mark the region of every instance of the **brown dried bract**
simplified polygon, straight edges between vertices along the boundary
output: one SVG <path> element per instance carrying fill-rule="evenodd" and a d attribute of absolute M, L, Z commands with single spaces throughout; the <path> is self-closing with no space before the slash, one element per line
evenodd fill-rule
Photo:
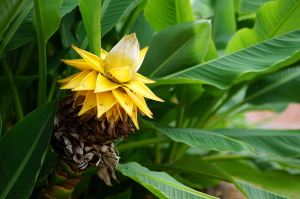
<path fill-rule="evenodd" d="M 76 171 L 80 172 L 86 169 L 90 165 L 99 167 L 97 173 L 100 178 L 104 180 L 107 185 L 111 185 L 110 177 L 116 180 L 116 177 L 114 171 L 118 164 L 120 157 L 118 157 L 118 152 L 114 146 L 114 143 L 120 138 L 125 138 L 134 132 L 134 129 L 129 118 L 128 117 L 115 121 L 110 117 L 108 122 L 106 117 L 97 118 L 95 110 L 92 109 L 82 116 L 77 115 L 82 106 L 73 106 L 74 100 L 74 92 L 72 94 L 63 99 L 60 103 L 60 110 L 55 120 L 55 126 L 51 140 L 51 144 L 56 152 L 58 152 L 66 162 L 75 163 L 77 166 Z M 74 104 L 82 104 L 77 102 Z"/>

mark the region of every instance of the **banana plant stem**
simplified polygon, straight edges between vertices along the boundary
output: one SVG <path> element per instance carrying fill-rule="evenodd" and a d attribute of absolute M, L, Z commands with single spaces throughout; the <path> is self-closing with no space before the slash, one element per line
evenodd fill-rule
<path fill-rule="evenodd" d="M 159 164 L 160 162 L 161 164 L 161 144 L 160 143 L 156 143 L 155 147 L 156 153 L 155 162 Z M 160 132 L 158 131 L 155 132 L 155 137 L 158 138 L 160 137 Z"/>
<path fill-rule="evenodd" d="M 42 28 L 40 26 L 40 28 L 36 28 L 37 34 L 38 49 L 39 61 L 39 79 L 38 84 L 39 82 L 38 89 L 38 96 L 37 105 L 38 107 L 46 103 L 47 85 L 47 68 L 46 49 L 46 43 L 43 32 Z M 34 1 L 35 3 L 35 10 L 34 8 L 35 14 L 35 22 L 36 20 L 37 27 L 41 25 L 42 24 L 42 20 L 39 16 L 41 15 L 39 8 L 41 6 L 39 1 Z"/>
<path fill-rule="evenodd" d="M 32 8 L 33 6 L 33 2 L 29 4 L 28 4 L 26 8 L 23 11 L 15 22 L 12 26 L 7 33 L 0 46 L 0 59 L 1 59 L 3 52 L 5 48 L 11 39 L 14 34 L 21 24 L 29 12 Z"/>
<path fill-rule="evenodd" d="M 179 143 L 175 141 L 173 141 L 172 143 L 171 141 L 168 151 L 169 151 L 169 155 L 167 157 L 167 162 L 173 162 L 176 155 L 177 149 L 179 145 Z M 176 127 L 178 128 L 182 127 L 184 119 L 185 111 L 185 106 L 179 104 L 178 109 L 177 119 L 176 123 Z"/>
<path fill-rule="evenodd" d="M 220 101 L 224 98 L 222 97 L 226 94 L 227 90 L 228 89 L 224 90 L 223 90 L 219 96 L 214 99 L 205 112 L 203 116 L 199 119 L 197 123 L 190 127 L 192 128 L 196 127 L 197 128 L 202 128 L 204 123 L 212 116 L 213 111 L 218 104 L 220 104 Z"/>
<path fill-rule="evenodd" d="M 30 58 L 32 55 L 33 50 L 36 44 L 36 39 L 34 39 L 34 40 L 29 43 L 31 44 L 27 44 L 29 45 L 23 49 L 22 58 L 19 65 L 18 69 L 16 73 L 16 75 L 18 75 L 22 73 L 25 67 L 28 63 L 30 59 Z"/>
<path fill-rule="evenodd" d="M 18 121 L 22 120 L 23 118 L 23 114 L 22 107 L 20 101 L 19 95 L 17 89 L 17 88 L 14 81 L 13 75 L 9 67 L 7 62 L 6 62 L 5 58 L 2 58 L 1 61 L 4 71 L 8 79 L 9 83 L 9 84 L 11 88 L 13 99 L 15 109 L 16 113 L 16 117 Z"/>
<path fill-rule="evenodd" d="M 265 93 L 270 91 L 295 78 L 299 76 L 300 75 L 300 71 L 296 72 L 292 75 L 284 78 L 262 89 L 247 97 L 242 101 L 233 106 L 228 110 L 222 114 L 219 115 L 216 119 L 209 123 L 203 128 L 205 129 L 211 129 L 213 128 L 224 120 L 228 116 L 234 111 L 241 107 L 241 106 Z"/>
<path fill-rule="evenodd" d="M 155 144 L 159 143 L 170 142 L 171 140 L 170 138 L 166 137 L 161 137 L 157 138 L 154 138 L 145 140 L 135 141 L 137 142 L 132 142 L 124 144 L 117 145 L 116 147 L 118 150 L 120 152 L 135 148 L 145 146 L 151 144 Z"/>

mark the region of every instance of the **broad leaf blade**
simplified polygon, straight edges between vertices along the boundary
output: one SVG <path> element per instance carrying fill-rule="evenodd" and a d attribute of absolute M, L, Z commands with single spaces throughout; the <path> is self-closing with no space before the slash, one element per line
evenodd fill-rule
<path fill-rule="evenodd" d="M 192 9 L 191 4 L 189 0 L 170 0 L 166 1 L 156 0 L 148 0 L 144 13 L 147 21 L 153 26 L 156 31 L 159 31 L 170 26 L 181 23 L 194 21 L 194 18 Z"/>
<path fill-rule="evenodd" d="M 43 106 L 31 113 L 18 123 L 9 131 L 4 135 L 0 141 L 0 157 L 3 158 L 0 167 L 1 176 L 0 181 L 0 198 L 28 198 L 33 188 L 39 170 L 40 170 L 42 162 L 42 157 L 47 148 L 51 133 L 54 121 L 54 118 L 57 106 L 57 101 L 53 101 Z"/>
<path fill-rule="evenodd" d="M 198 21 L 175 25 L 167 28 L 153 36 L 149 43 L 149 49 L 144 60 L 139 72 L 145 75 L 155 76 L 159 76 L 161 77 L 185 69 L 194 65 L 199 64 L 204 57 L 208 47 L 210 35 L 210 21 L 204 20 L 200 20 Z M 166 46 L 168 50 L 167 50 L 161 46 Z M 201 48 L 199 48 L 199 44 L 201 44 Z"/>
<path fill-rule="evenodd" d="M 285 102 L 291 102 L 300 103 L 300 99 L 299 97 L 300 93 L 298 88 L 300 87 L 300 66 L 296 66 L 298 67 L 293 67 L 282 70 L 266 76 L 265 78 L 254 83 L 249 86 L 246 94 L 246 98 L 253 96 L 259 96 L 250 101 L 250 103 L 259 104 Z"/>
<path fill-rule="evenodd" d="M 244 183 L 240 182 L 237 183 L 248 193 L 249 197 L 249 199 L 256 199 L 260 198 L 269 199 L 288 199 L 287 197 L 281 196 L 277 194 L 261 189 Z"/>
<path fill-rule="evenodd" d="M 94 54 L 100 57 L 101 41 L 100 17 L 101 1 L 89 0 L 80 0 L 80 3 L 79 8 L 82 16 L 85 29 L 87 34 L 87 39 L 88 37 L 90 51 Z"/>
<path fill-rule="evenodd" d="M 256 1 L 250 0 L 241 0 L 241 8 L 240 8 L 242 12 L 256 12 L 260 6 L 261 6 L 267 2 L 271 0 L 254 0 Z"/>
<path fill-rule="evenodd" d="M 180 183 L 166 173 L 162 172 L 157 172 L 151 171 L 146 168 L 141 166 L 137 163 L 131 162 L 132 163 L 122 164 L 117 167 L 118 171 L 119 170 L 125 175 L 131 178 L 136 181 L 142 185 L 158 197 L 166 199 L 168 198 L 172 198 L 199 199 L 216 199 L 216 198 L 194 190 Z"/>
<path fill-rule="evenodd" d="M 72 11 L 74 9 L 79 5 L 80 0 L 64 0 L 62 5 L 59 11 L 59 14 L 61 18 Z"/>
<path fill-rule="evenodd" d="M 300 130 L 275 130 L 253 129 L 217 129 L 213 131 L 223 135 L 235 137 L 245 141 L 250 144 L 256 149 L 257 149 L 259 153 L 264 153 L 277 156 L 284 157 L 295 157 L 300 155 L 299 147 L 300 139 Z"/>
<path fill-rule="evenodd" d="M 41 39 L 40 41 L 45 45 L 49 39 L 55 32 L 58 28 L 61 20 L 60 16 L 58 12 L 61 6 L 62 6 L 63 0 L 55 0 L 51 1 L 45 0 L 35 0 L 34 3 L 34 15 L 36 26 L 37 33 Z"/>
<path fill-rule="evenodd" d="M 36 33 L 33 26 L 32 18 L 33 8 L 27 15 L 17 30 L 13 35 L 6 47 L 5 50 L 8 51 L 13 50 L 23 45 L 32 40 L 36 37 Z M 16 16 L 15 20 L 17 18 Z"/>
<path fill-rule="evenodd" d="M 162 132 L 175 141 L 185 143 L 193 147 L 209 150 L 226 151 L 238 152 L 239 151 L 246 151 L 250 153 L 254 154 L 252 147 L 248 144 L 242 141 L 234 139 L 208 131 L 198 129 L 184 128 L 158 128 L 163 131 Z"/>
<path fill-rule="evenodd" d="M 105 0 L 101 9 L 101 35 L 104 36 L 108 31 L 112 29 L 119 20 L 124 16 L 133 10 L 141 1 L 142 0 L 136 0 L 138 1 L 132 0 L 121 0 L 123 1 L 117 0 Z"/>
<path fill-rule="evenodd" d="M 1 0 L 0 3 L 0 38 L 2 38 L 2 36 L 5 31 L 8 27 L 10 23 L 16 15 L 22 5 L 23 1 L 24 0 Z"/>
<path fill-rule="evenodd" d="M 223 89 L 228 87 L 239 77 L 244 74 L 252 71 L 257 72 L 266 70 L 270 68 L 278 63 L 287 59 L 292 56 L 299 51 L 300 41 L 300 29 L 295 31 L 276 37 L 241 50 L 226 56 L 207 62 L 203 64 L 196 65 L 187 69 L 174 73 L 165 77 L 185 77 L 190 78 L 199 79 L 207 83 Z"/>
<path fill-rule="evenodd" d="M 225 1 L 215 1 L 214 6 L 214 14 L 215 12 L 212 22 L 212 31 L 213 39 L 215 44 L 218 49 L 225 49 L 226 46 L 229 40 L 235 32 L 236 30 L 236 23 L 234 7 L 234 0 L 229 0 Z"/>
<path fill-rule="evenodd" d="M 226 172 L 231 176 L 244 181 L 258 186 L 266 190 L 274 192 L 283 195 L 297 196 L 300 194 L 299 189 L 300 184 L 299 179 L 300 175 L 291 175 L 286 172 L 282 171 L 275 170 L 267 171 L 262 171 L 257 167 L 251 161 L 243 160 L 239 160 L 227 159 L 225 155 L 223 160 L 218 159 L 213 163 Z M 249 195 L 252 194 L 248 192 Z M 255 199 L 257 198 L 252 198 Z"/>
<path fill-rule="evenodd" d="M 172 164 L 151 164 L 153 163 L 147 164 L 142 164 L 150 168 L 152 168 L 160 170 L 166 170 L 171 171 L 182 174 L 187 174 L 193 176 L 201 177 L 205 177 L 211 179 L 215 179 L 230 182 L 234 184 L 239 190 L 245 194 L 246 194 L 243 189 L 239 186 L 234 179 L 229 176 L 226 172 L 219 168 L 215 165 L 208 162 L 198 157 L 190 155 L 186 155 L 181 158 L 177 161 Z"/>
<path fill-rule="evenodd" d="M 257 15 L 256 21 L 253 29 L 249 29 L 245 28 L 237 32 L 228 44 L 227 49 L 227 53 L 231 53 L 244 48 L 265 40 L 275 37 L 300 28 L 299 18 L 300 18 L 300 0 L 288 0 L 290 1 L 282 0 L 277 1 L 272 1 L 265 4 L 258 10 Z"/>

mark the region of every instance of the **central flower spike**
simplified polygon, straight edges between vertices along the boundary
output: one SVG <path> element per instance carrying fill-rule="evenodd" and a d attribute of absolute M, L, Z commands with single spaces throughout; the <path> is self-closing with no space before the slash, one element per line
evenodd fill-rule
<path fill-rule="evenodd" d="M 141 65 L 147 51 L 148 47 L 140 50 L 138 41 L 134 33 L 125 36 L 113 47 L 109 53 L 102 49 L 100 57 L 73 46 L 74 50 L 84 59 L 67 60 L 63 59 L 63 62 L 80 70 L 81 72 L 57 81 L 62 84 L 61 89 L 70 89 L 76 92 L 74 96 L 74 102 L 73 107 L 78 106 L 83 106 L 78 114 L 80 116 L 84 114 L 95 114 L 100 119 L 105 117 L 110 124 L 114 125 L 120 118 L 124 123 L 128 114 L 138 130 L 137 112 L 140 111 L 152 119 L 152 113 L 147 106 L 144 97 L 163 102 L 163 100 L 157 97 L 145 84 L 156 82 L 136 73 Z"/>

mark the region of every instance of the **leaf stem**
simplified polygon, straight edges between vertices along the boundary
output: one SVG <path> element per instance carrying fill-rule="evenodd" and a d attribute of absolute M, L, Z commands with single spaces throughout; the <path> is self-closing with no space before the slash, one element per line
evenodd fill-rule
<path fill-rule="evenodd" d="M 52 99 L 54 95 L 55 90 L 57 83 L 56 81 L 57 77 L 57 70 L 55 70 L 53 76 L 52 80 L 53 80 L 51 85 L 50 90 L 48 94 L 47 102 L 50 102 Z"/>
<path fill-rule="evenodd" d="M 27 6 L 23 11 L 16 21 L 8 31 L 8 32 L 5 37 L 2 41 L 2 42 L 0 46 L 0 59 L 1 59 L 3 52 L 6 46 L 9 42 L 12 37 L 23 21 L 29 12 L 32 8 L 33 6 L 33 2 L 28 5 Z"/>
<path fill-rule="evenodd" d="M 19 65 L 18 69 L 16 73 L 16 75 L 18 75 L 22 73 L 25 67 L 28 63 L 30 59 L 30 58 L 32 55 L 33 50 L 36 44 L 36 39 L 35 39 L 23 49 L 22 58 Z"/>
<path fill-rule="evenodd" d="M 300 75 L 300 71 L 296 72 L 292 75 L 284 78 L 262 89 L 245 98 L 244 100 L 239 103 L 238 103 L 233 106 L 228 110 L 222 114 L 219 115 L 216 119 L 209 123 L 203 128 L 206 129 L 210 129 L 214 127 L 221 122 L 234 111 L 243 105 L 257 97 L 276 88 L 289 81 L 299 76 Z"/>
<path fill-rule="evenodd" d="M 159 143 L 170 142 L 171 140 L 170 138 L 166 137 L 158 137 L 160 138 L 155 138 L 144 140 L 137 141 L 133 142 L 131 142 L 124 144 L 117 145 L 117 147 L 116 147 L 118 150 L 120 152 L 128 150 L 139 147 L 145 146 L 151 144 L 155 144 Z"/>
<path fill-rule="evenodd" d="M 175 141 L 174 141 L 170 143 L 169 150 L 169 155 L 167 157 L 167 162 L 170 162 L 174 161 L 179 143 Z M 182 125 L 184 120 L 185 110 L 185 106 L 184 106 L 180 104 L 179 104 L 178 108 L 178 112 L 177 117 L 176 126 L 177 128 L 182 127 Z"/>
<path fill-rule="evenodd" d="M 200 128 L 202 128 L 204 123 L 216 112 L 214 111 L 213 111 L 217 104 L 218 105 L 220 101 L 221 99 L 222 101 L 223 96 L 226 94 L 227 90 L 228 89 L 223 90 L 219 97 L 218 98 L 217 96 L 209 106 L 202 117 L 200 119 L 193 127 Z"/>
<path fill-rule="evenodd" d="M 232 155 L 228 154 L 226 155 L 220 155 L 212 156 L 202 157 L 202 159 L 209 162 L 213 162 L 227 160 L 225 161 L 232 160 L 247 159 L 251 158 L 251 156 L 247 155 Z"/>
<path fill-rule="evenodd" d="M 23 114 L 22 107 L 21 105 L 19 96 L 16 85 L 15 84 L 12 72 L 11 71 L 5 58 L 2 58 L 1 61 L 6 77 L 8 78 L 9 84 L 11 88 L 13 99 L 14 104 L 15 108 L 17 121 L 19 121 L 23 119 Z"/>
<path fill-rule="evenodd" d="M 155 147 L 156 153 L 155 162 L 159 164 L 161 163 L 161 145 L 160 143 L 156 143 Z M 156 130 L 155 133 L 155 137 L 158 138 L 160 137 L 160 132 Z"/>
<path fill-rule="evenodd" d="M 43 22 L 42 22 L 40 10 L 41 4 L 39 0 L 35 0 L 34 3 L 35 3 L 35 7 L 34 12 L 35 10 L 35 16 L 36 26 L 40 26 L 40 28 L 36 28 L 37 34 L 38 47 L 39 61 L 39 76 L 38 95 L 38 101 L 37 105 L 38 107 L 46 103 L 46 96 L 47 90 L 46 92 L 47 86 L 47 81 L 46 83 L 47 77 L 47 71 L 46 52 L 46 43 L 43 32 L 42 27 Z"/>

